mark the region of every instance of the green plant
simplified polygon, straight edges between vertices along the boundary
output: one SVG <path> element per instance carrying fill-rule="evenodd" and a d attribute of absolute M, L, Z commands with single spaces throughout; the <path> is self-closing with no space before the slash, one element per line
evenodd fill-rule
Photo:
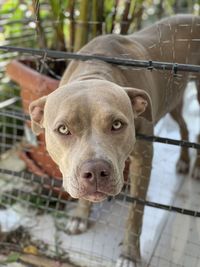
<path fill-rule="evenodd" d="M 179 1 L 175 0 L 120 0 L 4 0 L 3 4 L 1 4 L 0 15 L 5 18 L 5 24 L 3 24 L 3 31 L 0 31 L 0 41 L 17 45 L 29 47 L 46 48 L 64 51 L 77 51 L 86 43 L 93 38 L 98 35 L 110 33 L 116 33 L 127 34 L 132 32 L 141 28 L 143 24 L 148 24 L 148 21 L 154 21 L 159 19 L 164 16 L 173 14 L 177 11 L 186 12 L 199 12 L 199 5 L 198 1 L 184 0 Z M 63 68 L 57 71 L 61 74 Z"/>

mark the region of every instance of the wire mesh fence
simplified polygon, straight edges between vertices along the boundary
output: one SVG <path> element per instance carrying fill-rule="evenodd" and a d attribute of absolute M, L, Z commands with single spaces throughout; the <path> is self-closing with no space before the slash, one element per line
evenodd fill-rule
<path fill-rule="evenodd" d="M 197 94 L 196 85 L 192 82 L 188 85 L 185 96 L 185 105 L 184 112 L 190 131 L 190 141 L 180 139 L 177 126 L 168 115 L 156 125 L 155 136 L 145 135 L 137 132 L 137 139 L 154 143 L 154 157 L 150 184 L 147 199 L 134 198 L 130 193 L 130 182 L 126 169 L 124 174 L 126 178 L 122 192 L 118 195 L 101 203 L 94 204 L 87 225 L 89 229 L 84 233 L 77 235 L 69 235 L 68 225 L 77 206 L 77 201 L 71 198 L 62 188 L 61 172 L 46 153 L 44 137 L 35 137 L 30 129 L 30 122 L 27 108 L 31 101 L 40 96 L 42 90 L 53 91 L 59 83 L 55 80 L 60 79 L 61 75 L 56 73 L 51 67 L 53 63 L 67 62 L 72 57 L 81 60 L 91 59 L 91 55 L 83 55 L 46 49 L 33 49 L 29 47 L 31 39 L 37 48 L 38 36 L 34 29 L 26 26 L 38 21 L 38 7 L 35 17 L 27 18 L 11 21 L 12 25 L 22 25 L 19 33 L 13 26 L 13 37 L 7 38 L 0 48 L 2 58 L 1 63 L 4 70 L 7 63 L 14 58 L 35 68 L 38 73 L 50 74 L 52 80 L 47 80 L 41 90 L 34 92 L 30 87 L 20 88 L 6 76 L 5 71 L 1 72 L 0 135 L 0 223 L 1 227 L 0 238 L 0 265 L 9 266 L 10 262 L 17 262 L 24 266 L 84 266 L 114 266 L 122 248 L 122 241 L 130 204 L 136 203 L 145 206 L 145 212 L 141 243 L 142 258 L 145 266 L 200 266 L 199 246 L 200 248 L 199 228 L 200 224 L 199 219 L 200 213 L 198 199 L 200 192 L 199 181 L 191 180 L 191 169 L 188 176 L 176 175 L 175 163 L 178 159 L 181 147 L 190 148 L 190 156 L 193 166 L 196 153 L 199 149 L 200 145 L 196 138 L 199 133 L 200 128 L 198 103 L 195 99 Z M 183 79 L 188 71 L 192 80 L 196 78 L 200 69 L 199 65 L 181 64 L 173 62 L 159 62 L 152 60 L 139 60 L 103 57 L 99 56 L 98 60 L 106 61 L 110 64 L 117 64 L 122 71 L 154 72 L 159 73 L 163 78 L 170 91 L 172 84 L 171 79 Z M 52 34 L 50 21 L 46 19 L 43 23 L 47 36 Z M 8 14 L 4 14 L 1 24 L 5 29 Z M 42 3 L 42 7 L 49 8 L 48 3 Z M 34 1 L 36 8 L 40 1 Z M 55 24 L 61 21 L 54 20 Z M 116 23 L 115 28 L 119 29 Z"/>

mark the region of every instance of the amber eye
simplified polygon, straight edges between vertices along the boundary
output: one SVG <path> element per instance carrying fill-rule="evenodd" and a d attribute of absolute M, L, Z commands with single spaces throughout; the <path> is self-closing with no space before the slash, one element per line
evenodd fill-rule
<path fill-rule="evenodd" d="M 112 127 L 112 131 L 116 131 L 120 130 L 123 126 L 122 122 L 118 120 L 117 120 L 113 122 Z"/>
<path fill-rule="evenodd" d="M 60 125 L 57 130 L 60 134 L 65 135 L 70 135 L 71 134 L 67 126 L 63 124 L 64 125 Z"/>

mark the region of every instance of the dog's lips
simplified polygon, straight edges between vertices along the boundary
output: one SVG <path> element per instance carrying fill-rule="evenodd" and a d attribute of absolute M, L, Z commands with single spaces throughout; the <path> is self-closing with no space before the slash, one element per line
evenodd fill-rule
<path fill-rule="evenodd" d="M 109 196 L 105 193 L 99 191 L 95 191 L 95 192 L 88 194 L 84 195 L 83 198 L 90 201 L 94 202 L 98 202 L 102 201 L 108 197 Z"/>

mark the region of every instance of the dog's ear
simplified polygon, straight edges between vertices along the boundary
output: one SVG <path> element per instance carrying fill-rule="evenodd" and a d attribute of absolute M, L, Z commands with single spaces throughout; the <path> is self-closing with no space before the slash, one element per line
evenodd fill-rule
<path fill-rule="evenodd" d="M 129 97 L 131 101 L 133 109 L 133 111 L 136 116 L 137 117 L 141 115 L 149 121 L 151 121 L 153 120 L 152 115 L 152 106 L 151 99 L 149 95 L 146 91 L 140 89 L 132 88 L 125 88 L 125 90 Z"/>
<path fill-rule="evenodd" d="M 31 125 L 33 132 L 37 135 L 39 135 L 42 131 L 43 133 L 43 121 L 44 107 L 46 102 L 47 96 L 44 96 L 32 102 L 29 107 L 29 112 L 31 119 Z"/>

